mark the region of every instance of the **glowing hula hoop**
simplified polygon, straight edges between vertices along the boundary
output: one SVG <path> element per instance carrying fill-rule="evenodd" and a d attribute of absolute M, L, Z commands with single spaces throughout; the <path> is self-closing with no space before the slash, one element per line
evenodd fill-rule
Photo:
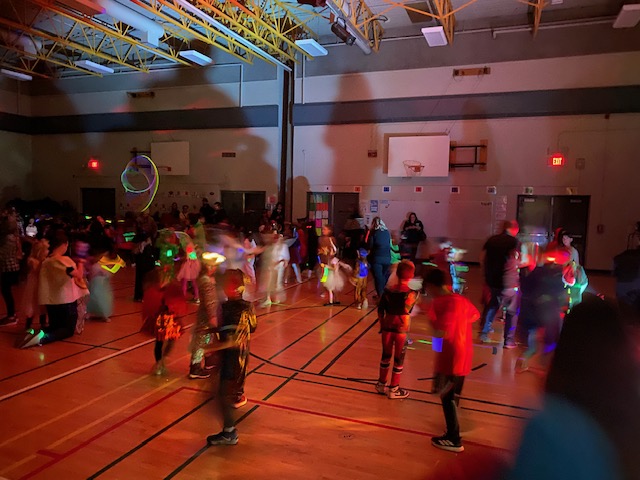
<path fill-rule="evenodd" d="M 138 155 L 131 160 L 126 166 L 121 175 L 121 181 L 126 193 L 133 194 L 142 194 L 149 193 L 150 195 L 147 203 L 141 210 L 142 212 L 148 209 L 151 205 L 158 190 L 158 183 L 159 174 L 156 166 L 149 156 L 145 155 Z M 131 183 L 129 179 L 129 175 L 134 173 L 141 174 L 147 182 L 147 187 L 140 189 L 136 189 Z M 144 160 L 148 163 L 151 170 L 150 174 L 141 169 L 139 164 L 140 160 Z"/>

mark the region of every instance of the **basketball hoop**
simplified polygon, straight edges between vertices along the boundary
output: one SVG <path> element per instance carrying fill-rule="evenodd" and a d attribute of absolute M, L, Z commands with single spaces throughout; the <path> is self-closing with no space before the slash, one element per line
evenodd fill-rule
<path fill-rule="evenodd" d="M 421 162 L 414 160 L 404 160 L 403 163 L 407 176 L 420 176 L 422 172 L 425 167 Z"/>

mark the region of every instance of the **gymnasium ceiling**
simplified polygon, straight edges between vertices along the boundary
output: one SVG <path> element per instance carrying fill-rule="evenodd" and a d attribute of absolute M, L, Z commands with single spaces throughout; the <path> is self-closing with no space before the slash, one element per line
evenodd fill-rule
<path fill-rule="evenodd" d="M 227 62 L 231 59 L 252 63 L 263 61 L 283 65 L 299 62 L 304 53 L 294 41 L 313 38 L 324 44 L 341 42 L 331 31 L 331 25 L 338 17 L 361 42 L 355 43 L 365 51 L 369 45 L 374 56 L 381 39 L 404 36 L 420 36 L 422 27 L 442 25 L 450 43 L 455 41 L 455 32 L 474 30 L 525 27 L 535 34 L 541 25 L 576 23 L 612 23 L 623 4 L 632 2 L 621 0 L 302 0 L 306 5 L 294 0 L 0 0 L 0 68 L 25 74 L 34 78 L 55 78 L 82 75 L 101 75 L 113 72 L 143 71 L 179 66 L 199 68 L 184 52 L 195 51 L 211 57 L 217 62 Z M 105 72 L 95 71 L 95 64 L 109 69 Z M 313 2 L 322 3 L 315 8 Z"/>

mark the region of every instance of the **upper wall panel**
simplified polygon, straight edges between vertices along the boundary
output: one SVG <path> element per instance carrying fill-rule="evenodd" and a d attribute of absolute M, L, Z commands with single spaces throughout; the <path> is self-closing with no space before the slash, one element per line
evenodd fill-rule
<path fill-rule="evenodd" d="M 348 73 L 414 69 L 448 66 L 514 61 L 632 51 L 640 51 L 640 36 L 637 28 L 615 30 L 609 25 L 590 25 L 569 28 L 541 30 L 535 38 L 528 32 L 502 33 L 494 36 L 491 30 L 466 34 L 462 32 L 457 32 L 452 46 L 430 48 L 417 28 L 416 37 L 383 40 L 379 52 L 371 55 L 365 55 L 355 46 L 351 47 L 341 44 L 329 48 L 329 55 L 305 64 L 305 76 L 338 75 Z"/>

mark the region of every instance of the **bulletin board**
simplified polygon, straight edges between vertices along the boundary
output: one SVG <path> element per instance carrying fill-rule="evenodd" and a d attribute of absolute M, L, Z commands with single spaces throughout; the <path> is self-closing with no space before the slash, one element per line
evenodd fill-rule
<path fill-rule="evenodd" d="M 332 210 L 333 195 L 329 193 L 315 193 L 309 192 L 307 198 L 307 208 L 309 221 L 314 222 L 317 233 L 320 237 L 321 233 L 322 227 L 330 223 L 330 213 Z"/>

